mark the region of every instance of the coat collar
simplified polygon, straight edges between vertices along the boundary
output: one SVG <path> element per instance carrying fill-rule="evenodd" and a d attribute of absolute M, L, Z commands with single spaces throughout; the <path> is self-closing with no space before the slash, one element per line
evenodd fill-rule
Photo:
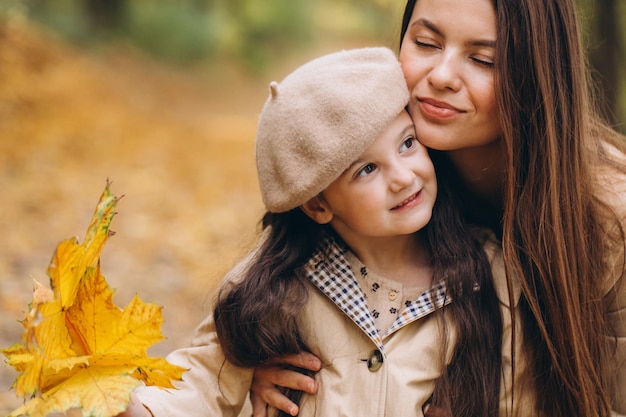
<path fill-rule="evenodd" d="M 318 249 L 305 266 L 306 275 L 309 281 L 331 300 L 338 307 L 374 342 L 379 349 L 383 349 L 382 339 L 404 326 L 431 313 L 449 303 L 450 299 L 446 295 L 445 283 L 439 282 L 430 290 L 425 292 L 415 300 L 407 304 L 392 326 L 381 336 L 377 330 L 366 303 L 364 294 L 345 255 L 349 249 L 339 243 L 332 237 L 327 237 L 320 245 Z"/>

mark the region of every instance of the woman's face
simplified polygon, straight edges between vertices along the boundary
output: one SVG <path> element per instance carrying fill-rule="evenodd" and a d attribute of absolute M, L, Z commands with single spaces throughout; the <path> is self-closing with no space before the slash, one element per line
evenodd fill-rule
<path fill-rule="evenodd" d="M 409 107 L 420 142 L 430 148 L 447 151 L 478 147 L 490 144 L 500 138 L 501 132 L 494 91 L 494 68 L 496 33 L 496 18 L 492 0 L 418 0 L 413 11 L 406 34 L 402 40 L 399 57 L 411 95 Z"/>

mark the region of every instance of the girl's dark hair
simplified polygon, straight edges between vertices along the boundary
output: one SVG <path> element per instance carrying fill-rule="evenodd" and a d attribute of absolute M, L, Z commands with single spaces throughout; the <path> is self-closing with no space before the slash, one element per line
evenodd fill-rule
<path fill-rule="evenodd" d="M 459 189 L 460 179 L 443 152 L 430 150 L 430 154 L 436 169 L 439 186 L 437 201 L 432 219 L 425 229 L 432 254 L 433 267 L 435 272 L 434 279 L 445 279 L 448 283 L 448 296 L 453 300 L 446 308 L 459 335 L 451 362 L 437 382 L 432 400 L 432 405 L 443 408 L 453 417 L 497 417 L 499 412 L 499 395 L 501 383 L 501 353 L 503 325 L 499 301 L 495 291 L 491 266 L 483 247 L 483 239 L 477 239 L 470 229 L 467 221 L 463 218 L 461 208 L 466 203 L 460 199 L 461 193 Z"/>
<path fill-rule="evenodd" d="M 606 321 L 601 287 L 606 281 L 607 271 L 603 255 L 613 243 L 623 246 L 624 232 L 611 236 L 603 235 L 603 222 L 615 222 L 615 218 L 596 192 L 603 184 L 597 184 L 592 171 L 594 164 L 607 163 L 623 172 L 624 168 L 611 163 L 602 151 L 602 141 L 624 148 L 594 110 L 577 16 L 573 0 L 493 0 L 497 23 L 497 37 L 495 67 L 495 92 L 503 133 L 504 154 L 507 170 L 504 180 L 504 199 L 498 215 L 493 216 L 490 222 L 502 235 L 503 255 L 508 279 L 519 277 L 522 288 L 521 298 L 523 349 L 532 374 L 525 380 L 533 384 L 538 409 L 533 414 L 561 417 L 594 417 L 610 415 L 610 401 L 608 396 L 606 335 L 611 333 Z M 401 43 L 406 31 L 417 0 L 407 1 L 402 26 Z"/>
<path fill-rule="evenodd" d="M 431 155 L 438 171 L 439 192 L 430 223 L 422 230 L 430 248 L 435 280 L 446 279 L 448 284 L 448 296 L 455 300 L 444 309 L 453 317 L 453 325 L 458 336 L 452 362 L 438 383 L 444 396 L 436 397 L 436 401 L 450 403 L 455 417 L 470 416 L 497 416 L 500 373 L 502 324 L 498 300 L 493 285 L 490 264 L 481 243 L 470 231 L 459 214 L 460 203 L 454 199 L 456 191 L 449 189 L 448 166 L 438 166 L 444 160 L 437 152 Z M 303 266 L 314 252 L 323 238 L 333 233 L 329 226 L 321 226 L 312 221 L 298 208 L 282 214 L 265 214 L 262 222 L 265 233 L 257 252 L 240 280 L 220 293 L 214 313 L 217 333 L 227 359 L 239 366 L 255 367 L 282 356 L 307 350 L 300 335 L 296 321 L 307 296 L 307 285 L 304 281 Z M 441 362 L 445 361 L 445 337 L 432 343 L 443 344 Z"/>
<path fill-rule="evenodd" d="M 263 237 L 252 262 L 248 263 L 242 278 L 231 286 L 224 288 L 220 291 L 214 313 L 217 332 L 227 359 L 238 366 L 247 367 L 255 367 L 285 355 L 298 353 L 307 349 L 302 341 L 297 324 L 297 317 L 307 298 L 307 290 L 303 277 L 303 266 L 309 259 L 329 229 L 312 221 L 301 209 L 297 208 L 284 213 L 266 213 L 262 219 Z"/>
<path fill-rule="evenodd" d="M 297 323 L 298 316 L 307 299 L 308 294 L 302 267 L 306 263 L 329 230 L 329 226 L 321 226 L 314 222 L 300 209 L 296 208 L 290 211 L 278 214 L 267 212 L 261 222 L 264 233 L 253 262 L 248 262 L 241 278 L 231 286 L 221 289 L 214 311 L 214 317 L 217 334 L 226 358 L 235 365 L 243 367 L 255 367 L 266 364 L 273 359 L 280 359 L 283 355 L 293 354 L 308 350 L 300 335 Z M 293 403 L 299 404 L 302 392 L 285 389 L 284 393 Z M 290 415 L 281 411 L 277 416 L 286 417 Z M 306 374 L 307 370 L 299 370 Z"/>

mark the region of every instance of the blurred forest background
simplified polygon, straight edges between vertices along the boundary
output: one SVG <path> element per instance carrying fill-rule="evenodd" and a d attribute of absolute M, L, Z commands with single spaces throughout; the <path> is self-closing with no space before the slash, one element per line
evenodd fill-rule
<path fill-rule="evenodd" d="M 115 303 L 123 307 L 136 292 L 143 300 L 163 306 L 165 340 L 149 351 L 156 356 L 187 344 L 196 324 L 206 314 L 217 280 L 253 243 L 262 209 L 255 176 L 254 139 L 256 117 L 266 97 L 268 81 L 280 79 L 302 61 L 335 49 L 381 44 L 397 49 L 403 1 L 395 0 L 54 0 L 0 1 L 0 287 L 0 348 L 21 340 L 20 320 L 31 298 L 32 278 L 47 283 L 45 270 L 58 242 L 76 235 L 81 241 L 107 177 L 114 193 L 123 196 L 111 228 L 118 233 L 108 241 L 101 259 L 101 268 L 110 285 L 117 289 Z M 624 58 L 626 5 L 620 0 L 580 0 L 589 55 L 596 69 L 594 80 L 604 92 L 606 116 L 622 131 L 626 117 Z M 0 364 L 0 414 L 4 415 L 20 404 L 10 387 L 16 375 L 12 369 Z"/>

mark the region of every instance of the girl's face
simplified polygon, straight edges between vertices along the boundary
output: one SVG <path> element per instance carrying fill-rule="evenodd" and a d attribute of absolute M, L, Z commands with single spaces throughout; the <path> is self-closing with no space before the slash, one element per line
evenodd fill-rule
<path fill-rule="evenodd" d="M 406 34 L 402 40 L 399 57 L 411 95 L 409 109 L 421 142 L 426 146 L 434 149 L 449 151 L 483 146 L 496 141 L 502 134 L 494 95 L 494 65 L 496 34 L 496 18 L 492 0 L 418 0 L 413 11 Z"/>
<path fill-rule="evenodd" d="M 392 237 L 411 234 L 425 226 L 430 219 L 437 192 L 437 183 L 433 165 L 426 148 L 417 141 L 413 122 L 406 111 L 402 111 L 394 121 L 381 133 L 364 153 L 335 181 L 318 198 L 327 210 L 331 225 L 346 242 L 362 241 L 367 238 Z"/>

